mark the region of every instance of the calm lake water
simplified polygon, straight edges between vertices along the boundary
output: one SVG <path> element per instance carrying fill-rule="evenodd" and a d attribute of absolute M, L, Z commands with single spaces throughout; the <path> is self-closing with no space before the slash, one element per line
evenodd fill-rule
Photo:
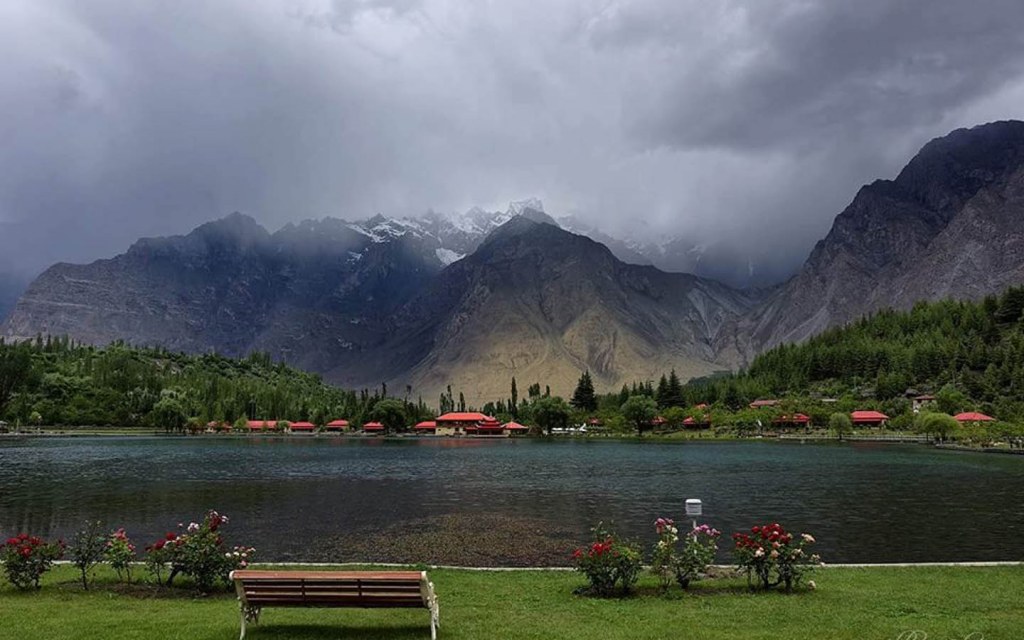
<path fill-rule="evenodd" d="M 795 531 L 813 532 L 826 562 L 1024 560 L 1024 457 L 940 451 L 918 445 L 751 442 L 664 443 L 508 440 L 371 440 L 307 438 L 79 438 L 18 439 L 0 437 L 0 532 L 4 537 L 23 531 L 49 536 L 67 536 L 88 517 L 126 528 L 139 547 L 214 508 L 231 516 L 230 541 L 255 545 L 263 560 L 410 561 L 486 564 L 565 564 L 572 545 L 585 539 L 589 526 L 601 519 L 648 544 L 653 541 L 652 521 L 660 515 L 682 519 L 684 498 L 699 497 L 705 502 L 705 521 L 727 533 L 775 519 Z"/>

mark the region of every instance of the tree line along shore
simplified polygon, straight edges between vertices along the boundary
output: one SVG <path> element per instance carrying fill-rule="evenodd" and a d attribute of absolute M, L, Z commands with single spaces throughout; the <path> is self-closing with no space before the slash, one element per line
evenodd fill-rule
<path fill-rule="evenodd" d="M 1024 287 L 978 301 L 921 303 L 906 311 L 881 311 L 851 324 L 824 332 L 800 345 L 782 345 L 759 355 L 746 370 L 682 382 L 673 370 L 654 380 L 635 381 L 614 393 L 596 393 L 590 372 L 584 372 L 567 400 L 540 382 L 531 382 L 522 391 L 516 378 L 510 379 L 509 394 L 478 407 L 467 406 L 463 395 L 450 387 L 431 406 L 408 386 L 397 394 L 385 387 L 349 391 L 325 383 L 318 375 L 298 370 L 258 352 L 240 360 L 214 354 L 192 355 L 119 343 L 103 347 L 81 344 L 66 337 L 43 336 L 13 344 L 0 342 L 0 428 L 9 431 L 52 425 L 200 433 L 219 425 L 265 424 L 261 432 L 290 431 L 290 423 L 312 424 L 315 432 L 342 418 L 353 431 L 361 431 L 367 423 L 380 423 L 385 433 L 416 433 L 415 426 L 447 413 L 477 411 L 500 422 L 528 425 L 537 433 L 738 437 L 802 433 L 846 435 L 860 427 L 867 433 L 918 433 L 975 444 L 1019 445 L 1024 437 Z M 880 423 L 857 424 L 857 412 L 872 412 L 886 416 Z M 978 414 L 992 420 L 958 421 L 952 417 Z M 853 417 L 848 426 L 839 416 Z"/>

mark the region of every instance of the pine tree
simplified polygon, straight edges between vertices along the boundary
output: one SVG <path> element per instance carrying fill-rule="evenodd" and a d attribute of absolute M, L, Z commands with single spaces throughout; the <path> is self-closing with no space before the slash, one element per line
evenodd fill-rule
<path fill-rule="evenodd" d="M 668 380 L 666 404 L 667 407 L 685 407 L 685 402 L 681 382 L 676 372 L 673 367 Z"/>
<path fill-rule="evenodd" d="M 591 376 L 588 369 L 580 377 L 576 388 L 570 402 L 571 405 L 578 410 L 585 411 L 596 411 L 597 407 L 597 400 Z"/>
<path fill-rule="evenodd" d="M 668 382 L 666 376 L 663 374 L 659 380 L 655 394 L 655 398 L 659 409 L 663 409 L 669 406 L 667 402 L 668 396 Z"/>

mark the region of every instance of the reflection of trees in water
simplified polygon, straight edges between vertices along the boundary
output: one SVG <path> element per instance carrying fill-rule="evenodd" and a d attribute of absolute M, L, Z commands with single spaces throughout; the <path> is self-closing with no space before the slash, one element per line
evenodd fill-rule
<path fill-rule="evenodd" d="M 25 531 L 50 537 L 68 536 L 87 519 L 101 519 L 113 528 L 124 526 L 135 540 L 145 543 L 213 508 L 230 515 L 229 540 L 258 547 L 261 559 L 308 559 L 311 545 L 326 560 L 365 560 L 355 555 L 381 544 L 395 552 L 424 549 L 420 536 L 446 555 L 438 563 L 466 556 L 476 562 L 565 562 L 561 549 L 583 541 L 596 521 L 613 522 L 621 534 L 653 543 L 652 520 L 663 515 L 684 523 L 683 501 L 690 496 L 704 499 L 706 521 L 727 533 L 775 519 L 793 530 L 814 532 L 819 550 L 828 561 L 909 561 L 1019 558 L 1024 552 L 1016 532 L 1024 529 L 1024 512 L 1015 508 L 1024 478 L 1024 459 L 944 452 L 917 445 L 848 444 L 840 446 L 762 443 L 640 444 L 624 442 L 562 442 L 426 439 L 242 438 L 80 439 L 0 442 L 0 536 Z M 515 533 L 529 543 L 510 544 Z M 509 551 L 492 541 L 510 540 Z"/>

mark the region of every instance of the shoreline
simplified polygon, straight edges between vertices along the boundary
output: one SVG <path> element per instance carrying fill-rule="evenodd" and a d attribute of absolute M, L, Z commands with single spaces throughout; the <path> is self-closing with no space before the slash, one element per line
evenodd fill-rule
<path fill-rule="evenodd" d="M 917 444 L 954 452 L 1024 455 L 1024 449 L 1016 449 L 996 447 L 968 446 L 956 443 L 941 443 L 930 440 L 925 436 L 909 434 L 846 436 L 842 438 L 817 434 L 738 437 L 739 436 L 691 435 L 677 436 L 673 434 L 639 436 L 602 434 L 598 435 L 506 436 L 435 436 L 410 433 L 386 435 L 351 433 L 258 433 L 236 434 L 211 433 L 189 434 L 138 431 L 130 432 L 118 431 L 107 433 L 101 430 L 85 432 L 66 431 L 16 432 L 0 433 L 0 439 L 112 438 L 161 438 L 174 439 L 195 438 L 215 440 L 270 439 L 320 440 L 329 439 L 381 441 L 454 441 L 458 440 L 483 441 L 529 440 L 550 442 L 582 441 L 601 441 L 679 444 L 689 442 L 722 443 L 761 442 L 778 442 L 806 444 L 842 443 Z"/>

